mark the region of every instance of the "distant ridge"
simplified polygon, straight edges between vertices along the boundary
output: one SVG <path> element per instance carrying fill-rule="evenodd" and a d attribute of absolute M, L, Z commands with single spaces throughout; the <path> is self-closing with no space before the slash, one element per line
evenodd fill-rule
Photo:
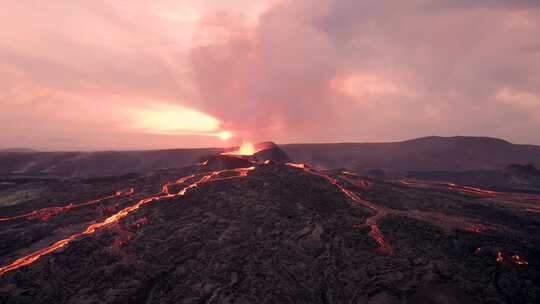
<path fill-rule="evenodd" d="M 40 151 L 28 148 L 7 148 L 5 149 L 0 149 L 0 152 L 17 153 L 35 153 Z"/>
<path fill-rule="evenodd" d="M 451 142 L 472 143 L 477 143 L 481 142 L 488 143 L 506 145 L 512 145 L 512 143 L 503 139 L 491 137 L 466 136 L 453 136 L 449 137 L 437 136 L 428 136 L 402 141 L 403 142 L 407 142 L 411 143 L 420 142 L 427 142 L 431 143 L 438 142 Z"/>
<path fill-rule="evenodd" d="M 431 136 L 398 142 L 376 143 L 336 143 L 288 144 L 279 146 L 293 162 L 306 163 L 324 169 L 345 168 L 362 172 L 372 169 L 382 169 L 386 171 L 442 171 L 501 170 L 511 164 L 525 165 L 530 164 L 540 168 L 540 146 L 528 145 L 517 145 L 501 139 L 486 137 L 468 137 L 464 136 L 448 137 Z M 224 149 L 176 149 L 162 150 L 98 152 L 39 152 L 29 149 L 4 149 L 0 152 L 27 152 L 25 153 L 0 153 L 0 175 L 50 176 L 75 177 L 112 176 L 130 173 L 143 173 L 158 169 L 173 168 L 197 164 L 203 156 L 216 155 L 224 151 Z"/>
<path fill-rule="evenodd" d="M 456 171 L 502 169 L 511 164 L 532 164 L 540 167 L 540 146 L 513 144 L 502 139 L 487 137 L 472 137 L 462 136 L 448 137 L 430 136 L 398 142 L 376 143 L 340 143 L 318 144 L 293 144 L 281 145 L 282 149 L 296 162 L 303 162 L 324 168 L 346 168 L 358 170 L 364 170 L 378 168 L 397 171 L 413 170 L 418 171 L 432 171 L 439 170 Z"/>

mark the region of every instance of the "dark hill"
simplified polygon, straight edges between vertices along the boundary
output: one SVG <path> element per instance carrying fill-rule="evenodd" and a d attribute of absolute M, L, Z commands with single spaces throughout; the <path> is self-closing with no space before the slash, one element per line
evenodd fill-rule
<path fill-rule="evenodd" d="M 11 152 L 22 153 L 29 153 L 38 152 L 37 150 L 26 148 L 9 148 L 5 149 L 0 149 L 0 153 L 7 153 Z"/>
<path fill-rule="evenodd" d="M 360 171 L 379 168 L 394 171 L 456 171 L 502 169 L 508 165 L 514 163 L 521 164 L 525 163 L 540 167 L 540 146 L 524 145 L 517 145 L 500 139 L 485 137 L 463 137 L 425 137 L 401 142 L 383 143 L 347 143 L 325 144 L 295 144 L 281 145 L 282 149 L 296 162 L 308 163 L 325 168 L 348 168 Z"/>
<path fill-rule="evenodd" d="M 347 143 L 325 144 L 290 144 L 277 146 L 271 143 L 258 144 L 271 146 L 253 156 L 254 160 L 269 159 L 278 162 L 289 162 L 289 157 L 295 162 L 307 163 L 322 168 L 346 168 L 360 172 L 371 169 L 383 169 L 387 171 L 457 171 L 502 169 L 511 164 L 530 164 L 540 168 L 540 146 L 514 144 L 498 139 L 483 137 L 427 137 L 407 141 L 388 143 Z M 217 149 L 186 149 L 139 151 L 97 152 L 36 152 L 24 153 L 10 152 L 0 153 L 0 175 L 80 177 L 112 176 L 130 173 L 144 173 L 152 170 L 174 168 L 191 165 L 200 161 L 202 157 L 209 155 L 217 155 L 225 150 Z"/>
<path fill-rule="evenodd" d="M 291 160 L 287 154 L 280 148 L 275 143 L 269 142 L 263 142 L 265 143 L 260 143 L 256 145 L 258 152 L 253 155 L 252 159 L 259 162 L 269 160 L 277 163 L 281 163 L 290 162 Z"/>

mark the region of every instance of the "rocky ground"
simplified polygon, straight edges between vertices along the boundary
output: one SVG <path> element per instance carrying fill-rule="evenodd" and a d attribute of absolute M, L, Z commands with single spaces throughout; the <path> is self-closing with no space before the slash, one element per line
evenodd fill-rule
<path fill-rule="evenodd" d="M 213 174 L 204 165 L 110 178 L 56 180 L 3 180 L 0 194 L 0 303 L 394 303 L 538 303 L 540 296 L 540 217 L 538 212 L 540 195 L 492 192 L 419 181 L 394 181 L 363 178 L 351 172 L 319 172 L 300 165 L 289 165 L 270 162 L 246 170 L 212 167 Z M 43 251 L 67 239 L 65 244 Z"/>

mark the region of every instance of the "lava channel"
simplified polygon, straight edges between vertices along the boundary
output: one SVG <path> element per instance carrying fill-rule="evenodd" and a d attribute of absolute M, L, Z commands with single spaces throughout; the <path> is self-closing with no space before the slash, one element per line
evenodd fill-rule
<path fill-rule="evenodd" d="M 204 183 L 209 181 L 213 178 L 224 172 L 234 172 L 239 173 L 239 176 L 235 176 L 222 178 L 216 178 L 211 181 L 224 180 L 247 176 L 249 172 L 256 168 L 253 167 L 227 170 L 215 171 L 203 176 L 197 181 L 185 187 L 175 194 L 170 194 L 168 190 L 157 195 L 142 199 L 135 204 L 125 208 L 101 222 L 89 225 L 84 231 L 70 236 L 70 237 L 60 240 L 50 246 L 44 248 L 20 258 L 8 265 L 0 267 L 0 276 L 4 274 L 17 269 L 21 267 L 29 265 L 36 261 L 43 256 L 50 254 L 62 248 L 78 238 L 93 234 L 99 229 L 103 228 L 115 223 L 124 218 L 131 213 L 137 210 L 143 206 L 153 202 L 182 196 L 186 194 L 187 190 L 195 188 Z M 177 181 L 188 180 L 194 176 L 190 175 Z"/>
<path fill-rule="evenodd" d="M 460 185 L 453 183 L 440 182 L 420 181 L 415 180 L 415 181 L 408 180 L 408 181 L 401 180 L 399 183 L 406 186 L 416 188 L 425 188 L 442 187 L 450 190 L 454 190 L 484 198 L 489 198 L 495 201 L 501 202 L 506 205 L 511 205 L 517 208 L 524 209 L 529 212 L 538 213 L 540 210 L 538 207 L 538 202 L 540 202 L 540 196 L 535 194 L 515 193 L 510 193 L 500 192 L 473 187 Z"/>
<path fill-rule="evenodd" d="M 454 183 L 441 182 L 410 180 L 400 180 L 399 183 L 406 186 L 421 188 L 443 187 L 452 190 L 457 190 L 466 193 L 480 196 L 485 197 L 493 197 L 502 193 L 490 190 L 487 190 L 468 186 L 458 185 Z"/>
<path fill-rule="evenodd" d="M 9 221 L 20 219 L 34 220 L 35 219 L 43 221 L 47 221 L 52 217 L 58 214 L 74 209 L 82 207 L 87 206 L 93 205 L 107 200 L 115 198 L 124 197 L 131 195 L 135 192 L 135 188 L 131 188 L 126 191 L 117 191 L 115 194 L 96 199 L 86 202 L 78 204 L 74 204 L 72 203 L 65 206 L 59 207 L 50 207 L 37 210 L 33 211 L 29 213 L 17 216 L 4 218 L 0 218 L 0 222 L 4 222 Z"/>
<path fill-rule="evenodd" d="M 393 250 L 391 246 L 385 242 L 384 237 L 377 223 L 380 219 L 389 214 L 391 210 L 379 206 L 369 201 L 363 199 L 353 192 L 338 184 L 338 180 L 328 175 L 310 168 L 304 164 L 292 163 L 287 163 L 288 166 L 301 169 L 306 172 L 323 178 L 336 187 L 346 196 L 356 203 L 363 205 L 375 212 L 375 215 L 368 218 L 364 224 L 356 227 L 368 226 L 370 227 L 370 231 L 369 235 L 379 244 L 379 251 L 389 254 L 393 254 Z"/>

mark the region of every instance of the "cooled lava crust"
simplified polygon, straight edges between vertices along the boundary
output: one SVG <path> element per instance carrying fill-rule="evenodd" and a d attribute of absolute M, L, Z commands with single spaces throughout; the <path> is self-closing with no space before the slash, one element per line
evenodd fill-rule
<path fill-rule="evenodd" d="M 352 173 L 316 174 L 302 167 L 272 162 L 244 170 L 220 172 L 195 185 L 209 170 L 202 165 L 173 170 L 163 170 L 144 175 L 92 180 L 57 180 L 16 183 L 1 192 L 3 200 L 15 195 L 26 195 L 24 203 L 1 206 L 0 217 L 8 220 L 0 221 L 0 267 L 5 267 L 21 258 L 86 229 L 90 225 L 100 222 L 148 197 L 163 196 L 167 198 L 147 203 L 117 221 L 76 238 L 61 248 L 26 265 L 0 274 L 0 303 L 435 303 L 442 299 L 459 303 L 537 303 L 540 283 L 540 222 L 539 215 L 515 204 L 503 204 L 490 197 L 456 188 L 417 186 L 358 177 Z M 115 197 L 63 211 L 58 209 L 46 218 L 34 217 L 8 219 L 42 208 L 89 201 L 109 195 Z M 365 201 L 361 203 L 346 195 L 346 191 Z M 378 215 L 373 227 L 365 224 Z M 375 226 L 380 232 L 380 241 L 373 232 Z M 175 184 L 180 177 L 195 175 Z M 174 195 L 189 186 L 184 195 Z"/>

